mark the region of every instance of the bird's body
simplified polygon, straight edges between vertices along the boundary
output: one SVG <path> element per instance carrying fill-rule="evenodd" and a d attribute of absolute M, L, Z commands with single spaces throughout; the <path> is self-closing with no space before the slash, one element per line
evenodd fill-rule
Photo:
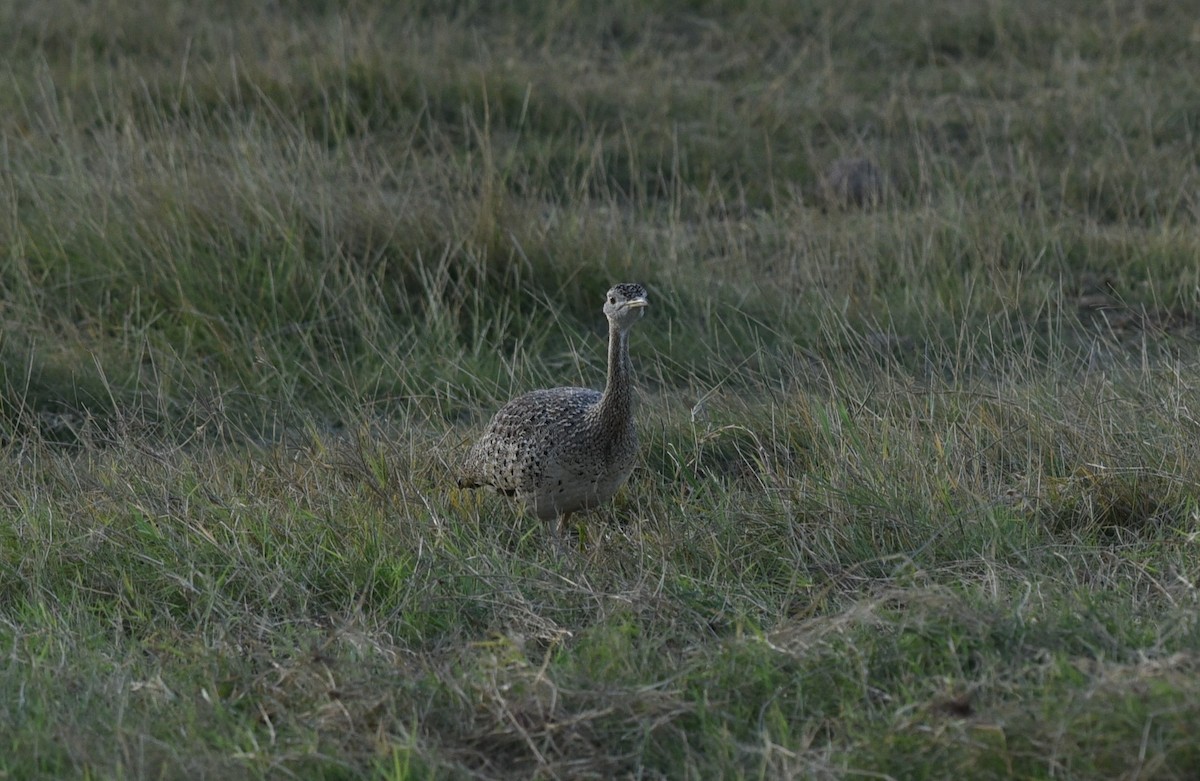
<path fill-rule="evenodd" d="M 636 457 L 637 440 L 632 411 L 631 369 L 628 354 L 628 332 L 649 304 L 642 286 L 626 283 L 610 288 L 604 309 L 609 321 L 608 379 L 603 393 L 584 388 L 566 387 L 534 391 L 515 398 L 497 412 L 464 461 L 459 480 L 460 487 L 490 487 L 503 494 L 515 496 L 544 521 L 561 519 L 575 511 L 590 509 L 611 499 L 631 472 Z"/>

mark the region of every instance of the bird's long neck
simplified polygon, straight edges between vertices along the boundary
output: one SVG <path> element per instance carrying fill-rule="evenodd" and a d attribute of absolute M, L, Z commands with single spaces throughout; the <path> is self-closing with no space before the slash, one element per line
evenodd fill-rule
<path fill-rule="evenodd" d="M 601 418 L 621 420 L 628 420 L 632 401 L 631 378 L 631 367 L 628 349 L 629 331 L 619 329 L 615 323 L 609 324 L 608 368 L 607 381 L 599 407 L 598 413 Z"/>

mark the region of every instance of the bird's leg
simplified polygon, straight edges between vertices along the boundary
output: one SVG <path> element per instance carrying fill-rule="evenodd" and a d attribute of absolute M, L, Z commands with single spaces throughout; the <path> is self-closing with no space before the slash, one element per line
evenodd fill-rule
<path fill-rule="evenodd" d="M 565 553 L 566 547 L 564 542 L 566 522 L 570 512 L 559 515 L 553 522 L 555 547 L 560 555 Z"/>

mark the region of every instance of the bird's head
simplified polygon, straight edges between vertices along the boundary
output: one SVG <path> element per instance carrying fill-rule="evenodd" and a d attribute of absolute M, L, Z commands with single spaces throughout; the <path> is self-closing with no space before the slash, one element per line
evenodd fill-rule
<path fill-rule="evenodd" d="M 614 286 L 607 292 L 604 307 L 604 312 L 609 321 L 616 324 L 621 330 L 626 330 L 641 318 L 649 304 L 647 292 L 642 285 L 634 283 L 621 283 Z"/>

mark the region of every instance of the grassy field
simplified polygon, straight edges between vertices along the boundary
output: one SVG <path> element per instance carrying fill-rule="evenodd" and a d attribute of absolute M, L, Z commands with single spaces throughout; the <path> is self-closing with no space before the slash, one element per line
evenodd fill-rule
<path fill-rule="evenodd" d="M 1160 0 L 930 0 L 425 3 L 46 0 L 0 8 L 0 779 L 851 778 L 1193 779 L 1200 756 L 1200 24 L 1185 4 Z M 535 386 L 603 384 L 603 291 L 625 279 L 648 286 L 653 308 L 632 335 L 642 459 L 614 506 L 586 517 L 570 555 L 560 555 L 544 527 L 502 498 L 453 488 L 454 464 L 498 404 Z M 843 202 L 828 172 L 871 159 L 884 181 L 868 204 Z"/>

